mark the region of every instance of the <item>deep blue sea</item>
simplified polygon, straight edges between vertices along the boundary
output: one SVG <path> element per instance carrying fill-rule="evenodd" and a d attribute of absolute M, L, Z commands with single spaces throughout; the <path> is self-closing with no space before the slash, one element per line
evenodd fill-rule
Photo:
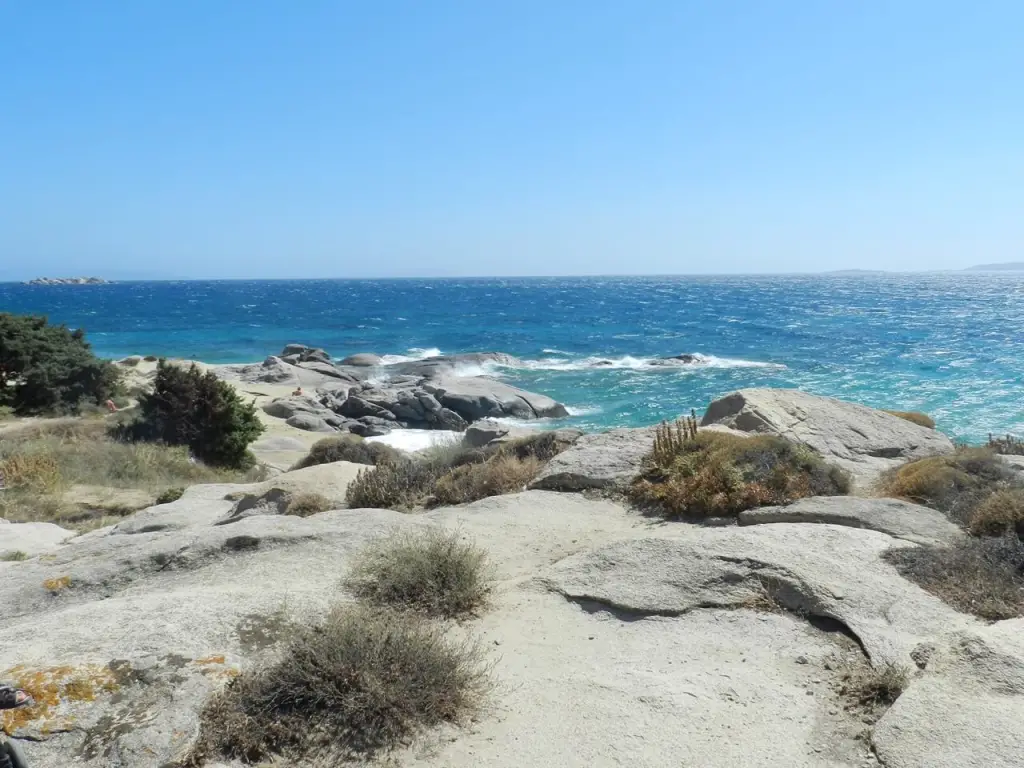
<path fill-rule="evenodd" d="M 980 441 L 990 432 L 1024 433 L 1024 275 L 964 274 L 897 276 L 801 276 L 154 282 L 52 287 L 0 283 L 0 311 L 47 314 L 52 320 L 84 328 L 97 353 L 111 358 L 144 354 L 191 358 L 216 363 L 258 361 L 292 341 L 321 346 L 337 357 L 364 351 L 410 358 L 438 352 L 505 351 L 524 359 L 523 367 L 494 371 L 512 383 L 553 396 L 569 405 L 574 415 L 567 422 L 589 429 L 648 424 L 705 406 L 711 399 L 743 386 L 793 387 L 888 408 L 927 411 L 953 437 Z M 701 353 L 707 360 L 699 366 L 661 370 L 644 365 L 647 359 L 683 353 Z M 613 366 L 589 367 L 597 359 L 612 360 Z"/>

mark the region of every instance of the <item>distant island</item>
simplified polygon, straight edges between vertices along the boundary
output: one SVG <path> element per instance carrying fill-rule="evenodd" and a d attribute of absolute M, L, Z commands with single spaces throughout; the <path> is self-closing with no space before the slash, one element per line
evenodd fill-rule
<path fill-rule="evenodd" d="M 1024 262 L 1006 262 L 1000 263 L 978 265 L 967 268 L 965 271 L 1017 271 L 1024 272 Z"/>
<path fill-rule="evenodd" d="M 107 280 L 96 277 L 65 277 L 61 278 L 47 277 L 41 277 L 27 281 L 27 285 L 89 285 L 108 284 Z"/>

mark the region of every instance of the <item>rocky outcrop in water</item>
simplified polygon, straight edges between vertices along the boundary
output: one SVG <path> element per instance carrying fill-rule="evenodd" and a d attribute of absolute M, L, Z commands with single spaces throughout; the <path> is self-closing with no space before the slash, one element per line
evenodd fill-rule
<path fill-rule="evenodd" d="M 57 285 L 92 285 L 107 284 L 109 281 L 96 277 L 65 277 L 61 278 L 47 277 L 41 277 L 27 281 L 26 285 L 46 285 L 50 286 Z"/>
<path fill-rule="evenodd" d="M 526 420 L 567 417 L 565 406 L 544 395 L 525 391 L 486 374 L 489 366 L 516 365 L 518 359 L 503 353 L 476 353 L 442 356 L 385 365 L 377 355 L 357 354 L 335 363 L 324 350 L 290 343 L 279 356 L 270 356 L 262 364 L 225 367 L 225 374 L 249 383 L 293 384 L 313 391 L 276 399 L 263 407 L 267 414 L 287 420 L 290 425 L 310 431 L 347 431 L 364 436 L 382 435 L 394 428 L 431 429 L 461 431 L 475 421 L 492 418 L 514 418 Z"/>

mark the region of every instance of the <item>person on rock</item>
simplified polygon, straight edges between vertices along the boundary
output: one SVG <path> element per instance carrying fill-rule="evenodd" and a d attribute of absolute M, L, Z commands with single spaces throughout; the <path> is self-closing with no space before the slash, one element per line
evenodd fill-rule
<path fill-rule="evenodd" d="M 28 768 L 26 760 L 17 746 L 5 738 L 2 732 L 0 732 L 0 768 Z M 0 710 L 9 709 L 25 706 L 30 706 L 34 703 L 32 698 L 26 691 L 12 687 L 0 685 Z"/>

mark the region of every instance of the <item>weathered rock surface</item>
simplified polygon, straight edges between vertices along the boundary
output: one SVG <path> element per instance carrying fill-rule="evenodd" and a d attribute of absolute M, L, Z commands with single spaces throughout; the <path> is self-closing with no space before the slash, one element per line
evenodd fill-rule
<path fill-rule="evenodd" d="M 244 491 L 234 491 L 230 496 L 238 501 L 225 517 L 217 522 L 221 524 L 234 523 L 241 519 L 255 515 L 270 515 L 283 514 L 293 497 L 300 493 L 309 493 L 324 496 L 336 509 L 346 507 L 345 496 L 348 486 L 367 466 L 343 461 L 339 461 L 286 472 Z"/>
<path fill-rule="evenodd" d="M 288 620 L 319 616 L 340 595 L 337 586 L 354 554 L 374 538 L 394 530 L 438 526 L 470 536 L 491 554 L 496 581 L 492 603 L 479 619 L 449 628 L 453 634 L 479 637 L 500 686 L 483 717 L 466 728 L 429 732 L 393 756 L 397 765 L 438 768 L 600 765 L 798 768 L 861 768 L 870 761 L 861 721 L 846 715 L 830 684 L 836 668 L 860 655 L 856 645 L 839 634 L 822 631 L 798 616 L 749 610 L 767 588 L 783 606 L 844 622 L 878 662 L 921 658 L 920 648 L 935 646 L 923 672 L 876 728 L 874 746 L 888 767 L 1012 766 L 1018 757 L 1022 679 L 1021 621 L 985 626 L 953 611 L 900 577 L 877 556 L 889 546 L 915 546 L 874 531 L 829 525 L 781 524 L 714 529 L 649 522 L 611 502 L 535 490 L 413 516 L 382 510 L 336 510 L 305 518 L 259 515 L 221 526 L 227 486 L 199 486 L 176 501 L 134 515 L 149 521 L 149 533 L 130 518 L 113 528 L 79 537 L 38 559 L 1 565 L 0 600 L 5 612 L 0 677 L 50 687 L 56 693 L 13 725 L 34 768 L 149 768 L 174 763 L 195 736 L 205 698 L 245 666 L 266 658 L 289 633 Z"/>
<path fill-rule="evenodd" d="M 775 434 L 808 446 L 824 457 L 850 472 L 861 486 L 870 484 L 883 471 L 907 460 L 953 452 L 954 446 L 950 439 L 938 431 L 917 425 L 888 413 L 861 405 L 789 389 L 743 389 L 711 402 L 703 418 L 702 425 L 721 424 L 746 432 L 762 432 Z"/>
<path fill-rule="evenodd" d="M 929 658 L 922 674 L 883 717 L 874 730 L 873 743 L 882 764 L 888 768 L 1014 768 L 1021 765 L 1021 747 L 1024 736 L 1024 619 L 1015 619 L 957 633 L 943 640 Z"/>
<path fill-rule="evenodd" d="M 329 424 L 324 418 L 311 413 L 298 413 L 286 419 L 286 425 L 299 429 L 312 432 L 331 433 L 337 432 L 337 429 Z"/>
<path fill-rule="evenodd" d="M 486 418 L 513 417 L 522 419 L 559 418 L 569 415 L 563 405 L 546 396 L 528 392 L 488 377 L 449 377 L 440 378 L 422 387 L 444 406 L 452 410 L 468 422 Z"/>
<path fill-rule="evenodd" d="M 37 522 L 13 523 L 0 519 L 0 561 L 17 553 L 21 553 L 30 557 L 52 550 L 66 540 L 75 536 L 75 532 L 51 523 Z"/>
<path fill-rule="evenodd" d="M 349 356 L 341 360 L 339 364 L 343 366 L 368 367 L 373 367 L 381 365 L 383 361 L 380 356 L 368 353 L 359 353 Z"/>
<path fill-rule="evenodd" d="M 895 537 L 920 544 L 948 544 L 963 536 L 963 531 L 943 514 L 930 508 L 895 499 L 886 499 L 851 497 L 812 497 L 799 500 L 789 505 L 755 508 L 739 513 L 739 525 L 755 525 L 775 523 L 816 523 L 840 525 L 879 531 Z"/>
<path fill-rule="evenodd" d="M 623 542 L 560 563 L 549 583 L 570 599 L 638 617 L 657 615 L 678 615 L 703 607 L 735 607 L 750 603 L 765 591 L 788 610 L 838 621 L 854 634 L 875 663 L 911 664 L 910 653 L 917 645 L 944 632 L 978 625 L 976 621 L 959 613 L 898 575 L 879 555 L 891 548 L 911 545 L 874 531 L 829 525 L 777 524 L 745 528 L 713 528 L 687 527 L 679 539 L 639 539 Z"/>
<path fill-rule="evenodd" d="M 570 449 L 554 457 L 531 484 L 531 488 L 564 491 L 577 491 L 594 488 L 604 488 L 628 485 L 640 472 L 643 458 L 652 450 L 656 428 L 616 429 L 607 432 L 582 435 Z"/>

